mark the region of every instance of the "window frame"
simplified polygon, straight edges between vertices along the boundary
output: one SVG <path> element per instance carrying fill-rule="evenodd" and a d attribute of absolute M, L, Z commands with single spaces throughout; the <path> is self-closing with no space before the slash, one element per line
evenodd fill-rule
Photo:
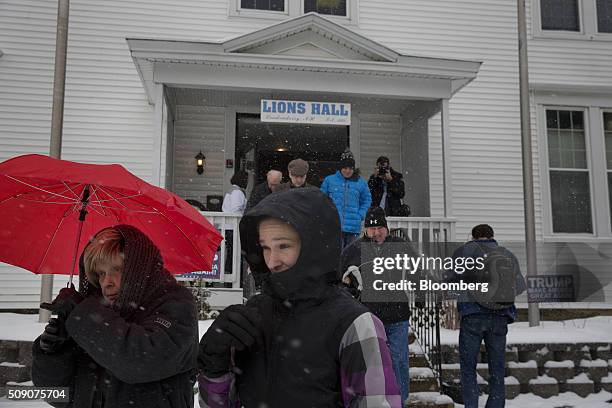
<path fill-rule="evenodd" d="M 544 158 L 543 167 L 545 168 L 547 189 L 546 201 L 548 217 L 547 216 L 548 226 L 547 231 L 554 236 L 559 236 L 566 235 L 574 237 L 583 236 L 591 237 L 597 235 L 593 197 L 592 166 L 590 154 L 592 147 L 589 138 L 590 132 L 589 113 L 587 108 L 578 106 L 565 106 L 543 105 L 542 114 L 542 125 L 544 132 L 544 143 L 542 147 Z M 585 172 L 588 174 L 589 186 L 589 195 L 591 222 L 593 233 L 583 232 L 572 233 L 564 232 L 554 232 L 552 204 L 552 187 L 550 184 L 550 179 L 551 171 L 572 171 Z M 586 165 L 585 169 L 579 168 L 574 169 L 568 168 L 552 168 L 550 165 L 548 129 L 546 114 L 547 110 L 562 111 L 579 111 L 583 113 Z"/>
<path fill-rule="evenodd" d="M 597 5 L 597 1 L 599 0 L 594 0 L 594 6 L 593 4 L 594 10 L 594 27 L 595 33 L 599 36 L 607 37 L 612 40 L 612 32 L 600 32 L 599 29 L 598 22 Z"/>
<path fill-rule="evenodd" d="M 567 30 L 551 30 L 542 28 L 542 9 L 541 4 L 542 0 L 535 0 L 537 4 L 538 8 L 538 21 L 540 29 L 543 33 L 556 33 L 572 35 L 572 36 L 584 34 L 584 19 L 583 0 L 574 0 L 577 4 L 578 19 L 579 31 Z"/>
<path fill-rule="evenodd" d="M 598 32 L 597 10 L 596 0 L 576 0 L 578 4 L 578 20 L 580 27 L 580 31 L 548 30 L 542 29 L 541 18 L 541 0 L 532 0 L 531 4 L 532 8 L 532 32 L 533 38 L 549 39 L 572 40 L 610 41 L 612 41 L 612 33 Z"/>
<path fill-rule="evenodd" d="M 319 14 L 327 18 L 341 20 L 349 22 L 351 21 L 351 17 L 355 11 L 351 10 L 351 4 L 355 4 L 356 2 L 357 1 L 349 0 L 345 0 L 346 2 L 346 16 L 342 16 L 326 14 Z M 299 0 L 300 4 L 300 10 L 302 14 L 306 14 L 305 9 L 305 0 Z"/>
<path fill-rule="evenodd" d="M 604 151 L 604 163 L 605 175 L 606 181 L 604 191 L 605 189 L 608 199 L 607 214 L 609 214 L 610 220 L 610 227 L 612 231 L 612 197 L 612 193 L 610 190 L 611 186 L 607 181 L 609 175 L 612 175 L 612 168 L 607 168 L 607 162 L 606 151 Z M 609 108 L 602 108 L 598 111 L 600 111 L 601 123 L 601 134 L 603 138 L 603 148 L 606 149 L 607 148 L 605 138 L 605 127 L 604 114 L 608 113 L 612 115 L 612 107 Z"/>
<path fill-rule="evenodd" d="M 266 19 L 284 19 L 290 16 L 290 12 L 289 7 L 292 0 L 284 0 L 284 11 L 266 10 L 243 8 L 241 6 L 241 0 L 229 0 L 229 16 L 232 17 L 263 18 Z"/>
<path fill-rule="evenodd" d="M 560 93 L 545 93 L 535 93 L 535 101 L 537 124 L 538 153 L 542 233 L 543 239 L 547 241 L 571 241 L 577 239 L 591 241 L 612 241 L 612 215 L 610 211 L 610 202 L 607 188 L 595 187 L 603 184 L 607 185 L 607 176 L 608 172 L 606 166 L 603 112 L 612 112 L 612 105 L 607 97 L 602 98 L 595 95 L 591 98 L 582 96 L 560 95 Z M 593 233 L 577 233 L 553 232 L 552 207 L 548 142 L 546 115 L 546 110 L 566 110 L 583 111 L 587 167 L 589 183 L 592 226 Z"/>
<path fill-rule="evenodd" d="M 256 18 L 272 20 L 284 20 L 288 18 L 294 18 L 304 15 L 304 0 L 285 0 L 285 11 L 281 12 L 269 10 L 241 9 L 241 0 L 228 0 L 228 16 L 231 18 Z M 324 14 L 320 15 L 333 21 L 346 25 L 358 25 L 358 0 L 346 0 L 346 6 L 347 16 L 339 16 Z"/>

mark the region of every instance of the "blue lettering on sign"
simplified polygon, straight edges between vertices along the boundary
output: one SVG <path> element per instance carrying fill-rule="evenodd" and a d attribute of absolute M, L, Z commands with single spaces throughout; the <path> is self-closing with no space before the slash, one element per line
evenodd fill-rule
<path fill-rule="evenodd" d="M 269 106 L 268 105 L 268 101 L 264 100 L 262 103 L 262 111 L 266 113 L 272 112 L 272 108 Z"/>
<path fill-rule="evenodd" d="M 283 101 L 278 101 L 262 100 L 262 113 L 298 114 L 303 115 L 307 113 L 307 103 L 303 102 Z M 310 115 L 344 117 L 348 117 L 350 113 L 345 104 L 325 103 L 312 102 Z"/>

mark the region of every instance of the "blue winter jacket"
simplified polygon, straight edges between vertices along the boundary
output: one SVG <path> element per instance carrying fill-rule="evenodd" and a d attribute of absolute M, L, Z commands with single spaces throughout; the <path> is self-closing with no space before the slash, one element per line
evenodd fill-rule
<path fill-rule="evenodd" d="M 330 197 L 336 206 L 339 213 L 342 231 L 350 233 L 359 234 L 361 230 L 361 223 L 364 218 L 367 211 L 371 204 L 371 195 L 367 184 L 365 180 L 355 174 L 349 179 L 344 178 L 339 170 L 334 174 L 330 175 L 325 178 L 321 186 L 321 191 Z"/>

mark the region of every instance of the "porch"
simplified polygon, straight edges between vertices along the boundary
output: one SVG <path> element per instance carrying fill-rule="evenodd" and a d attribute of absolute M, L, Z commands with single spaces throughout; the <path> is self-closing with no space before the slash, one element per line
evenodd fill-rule
<path fill-rule="evenodd" d="M 222 241 L 219 252 L 218 269 L 218 277 L 206 280 L 228 285 L 218 285 L 230 287 L 217 287 L 211 288 L 211 296 L 209 302 L 211 308 L 218 310 L 235 303 L 243 303 L 243 289 L 241 279 L 241 247 L 239 234 L 233 232 L 238 230 L 241 214 L 236 214 L 219 212 L 201 211 L 201 214 L 205 217 L 218 229 L 222 236 L 231 238 L 232 251 L 228 251 L 228 242 Z M 456 220 L 451 218 L 435 217 L 387 217 L 388 228 L 393 234 L 401 230 L 403 235 L 409 238 L 411 242 L 415 243 L 419 249 L 428 244 L 433 243 L 452 242 L 455 237 L 455 228 Z M 231 259 L 227 260 L 231 253 Z"/>

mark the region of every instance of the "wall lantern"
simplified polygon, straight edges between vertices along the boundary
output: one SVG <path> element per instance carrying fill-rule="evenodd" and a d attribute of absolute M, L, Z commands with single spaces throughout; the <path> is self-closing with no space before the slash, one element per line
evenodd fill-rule
<path fill-rule="evenodd" d="M 197 173 L 201 175 L 204 171 L 205 162 L 206 158 L 202 153 L 201 151 L 195 156 L 197 169 Z"/>

